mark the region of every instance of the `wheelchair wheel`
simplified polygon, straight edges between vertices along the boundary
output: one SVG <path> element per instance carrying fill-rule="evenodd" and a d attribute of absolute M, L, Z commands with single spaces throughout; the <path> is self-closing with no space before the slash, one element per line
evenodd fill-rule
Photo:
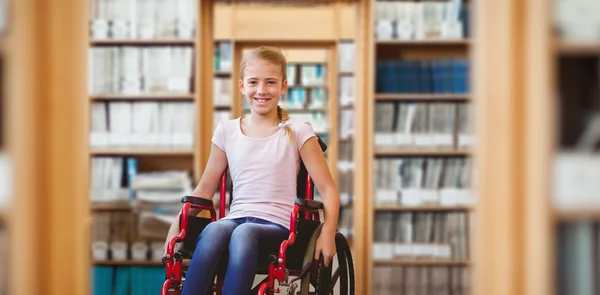
<path fill-rule="evenodd" d="M 341 295 L 354 295 L 355 287 L 353 262 L 349 246 L 346 239 L 341 233 L 337 233 L 335 238 L 336 248 L 336 255 L 333 259 L 328 267 L 324 267 L 324 261 L 322 255 L 319 261 L 313 261 L 314 253 L 317 239 L 321 230 L 320 225 L 314 232 L 305 254 L 303 266 L 312 263 L 310 271 L 306 276 L 301 279 L 301 283 L 299 295 L 309 295 L 313 294 L 320 295 L 340 294 Z M 312 285 L 314 291 L 310 291 Z"/>

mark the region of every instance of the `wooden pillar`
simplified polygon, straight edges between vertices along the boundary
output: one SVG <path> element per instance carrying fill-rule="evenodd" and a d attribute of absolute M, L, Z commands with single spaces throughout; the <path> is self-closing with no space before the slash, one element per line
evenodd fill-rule
<path fill-rule="evenodd" d="M 373 133 L 373 115 L 374 85 L 375 79 L 373 67 L 374 61 L 372 7 L 374 0 L 361 0 L 358 4 L 357 10 L 356 35 L 356 61 L 355 79 L 356 83 L 355 96 L 355 130 L 354 153 L 354 179 L 354 229 L 353 244 L 356 284 L 356 294 L 371 294 L 372 270 L 372 239 L 373 211 L 372 200 L 373 190 L 371 186 L 373 146 L 371 137 Z"/>
<path fill-rule="evenodd" d="M 475 186 L 477 205 L 475 213 L 474 260 L 472 282 L 475 294 L 497 295 L 542 294 L 548 293 L 526 293 L 525 283 L 530 274 L 526 273 L 527 257 L 524 245 L 530 234 L 527 203 L 530 197 L 527 193 L 530 182 L 527 177 L 530 152 L 531 140 L 527 138 L 532 132 L 528 110 L 529 104 L 526 90 L 526 69 L 530 62 L 526 60 L 525 49 L 526 42 L 525 25 L 525 17 L 527 1 L 513 0 L 504 1 L 474 1 L 474 54 L 472 78 L 476 108 L 475 127 L 477 131 L 476 138 L 475 170 L 477 182 Z"/>
<path fill-rule="evenodd" d="M 89 294 L 89 225 L 86 218 L 89 206 L 87 170 L 88 125 L 85 120 L 88 109 L 86 100 L 87 88 L 87 5 L 85 1 L 67 0 L 60 1 L 21 0 L 10 2 L 11 11 L 7 61 L 7 97 L 9 107 L 8 134 L 8 151 L 13 160 L 14 176 L 12 229 L 10 240 L 9 294 Z"/>
<path fill-rule="evenodd" d="M 194 177 L 197 183 L 199 181 L 206 165 L 210 153 L 213 130 L 213 72 L 214 67 L 213 62 L 214 44 L 213 40 L 214 28 L 213 1 L 202 1 L 197 1 L 199 10 L 198 16 L 195 49 L 196 62 L 194 71 L 195 77 L 195 97 L 196 121 L 195 154 Z"/>
<path fill-rule="evenodd" d="M 553 86 L 555 69 L 552 37 L 551 2 L 543 0 L 528 0 L 526 4 L 524 37 L 526 44 L 524 49 L 525 83 L 525 145 L 526 143 L 524 162 L 525 166 L 525 226 L 526 230 L 525 243 L 525 262 L 524 277 L 526 294 L 554 294 L 554 283 L 551 279 L 554 275 L 554 250 L 553 231 L 551 199 L 551 182 L 552 160 L 555 144 L 555 137 L 558 132 L 555 122 L 556 107 L 557 101 Z"/>

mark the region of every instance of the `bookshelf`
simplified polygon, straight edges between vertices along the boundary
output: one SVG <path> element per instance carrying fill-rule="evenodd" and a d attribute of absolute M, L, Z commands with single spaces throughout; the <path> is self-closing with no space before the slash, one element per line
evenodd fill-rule
<path fill-rule="evenodd" d="M 450 2 L 429 3 L 405 1 L 367 1 L 360 6 L 364 10 L 359 18 L 365 26 L 359 37 L 366 48 L 361 71 L 365 84 L 360 90 L 366 98 L 356 119 L 367 123 L 356 133 L 366 139 L 359 148 L 367 158 L 357 162 L 357 170 L 365 171 L 360 176 L 365 183 L 357 187 L 363 195 L 368 196 L 363 202 L 366 218 L 361 235 L 365 241 L 365 281 L 364 294 L 395 294 L 399 290 L 421 292 L 450 292 L 460 294 L 470 288 L 471 262 L 471 215 L 475 208 L 470 182 L 472 156 L 474 152 L 471 110 L 474 100 L 470 90 L 469 79 L 472 42 L 469 24 L 472 0 L 463 4 L 463 9 L 452 7 Z M 438 31 L 417 24 L 418 8 L 432 12 L 450 8 L 455 10 L 454 19 L 462 22 L 454 30 Z"/>
<path fill-rule="evenodd" d="M 545 120 L 551 124 L 537 135 L 543 139 L 545 146 L 537 147 L 543 154 L 543 164 L 552 169 L 546 175 L 548 181 L 536 183 L 536 190 L 547 192 L 546 198 L 540 198 L 538 204 L 546 205 L 544 214 L 538 220 L 547 240 L 551 241 L 543 252 L 547 254 L 548 262 L 532 260 L 536 267 L 550 266 L 538 288 L 557 294 L 595 294 L 600 292 L 600 284 L 597 279 L 600 274 L 599 250 L 600 216 L 600 205 L 597 193 L 599 187 L 595 178 L 600 160 L 598 145 L 600 137 L 597 127 L 600 114 L 600 33 L 600 17 L 588 12 L 600 8 L 596 2 L 576 1 L 569 2 L 553 1 L 544 6 L 545 17 L 534 24 L 547 28 L 550 33 L 538 37 L 546 51 L 545 60 L 535 60 L 548 70 L 548 74 L 533 78 L 535 92 L 546 95 L 550 102 L 546 109 L 552 115 Z"/>
<path fill-rule="evenodd" d="M 90 130 L 89 136 L 90 190 L 91 237 L 88 249 L 92 278 L 89 290 L 95 294 L 103 294 L 114 288 L 131 286 L 131 294 L 157 292 L 164 279 L 164 269 L 159 261 L 168 223 L 157 221 L 160 212 L 168 217 L 176 214 L 164 208 L 182 207 L 178 200 L 199 180 L 209 152 L 213 110 L 212 100 L 202 99 L 213 96 L 213 51 L 220 43 L 213 42 L 212 21 L 212 2 L 195 0 L 115 2 L 108 6 L 106 1 L 90 0 L 90 35 L 88 45 L 90 53 L 90 85 L 88 94 Z M 160 194 L 160 188 L 153 190 L 147 187 L 154 179 L 159 180 L 175 180 L 179 196 L 163 194 L 172 201 L 156 207 L 141 196 Z M 140 284 L 153 285 L 154 291 L 139 289 Z M 131 280 L 117 282 L 110 279 L 115 275 Z M 226 72 L 216 71 L 215 76 L 225 76 Z M 146 277 L 145 282 L 134 277 Z"/>
<path fill-rule="evenodd" d="M 109 66 L 133 67 L 123 57 L 137 56 L 142 65 L 138 75 L 122 75 L 120 84 L 109 79 L 100 82 L 102 75 L 90 71 L 91 91 L 88 96 L 91 146 L 87 154 L 90 160 L 90 176 L 93 187 L 95 174 L 111 174 L 94 172 L 93 167 L 113 171 L 112 179 L 121 179 L 102 193 L 92 187 L 91 197 L 105 202 L 91 202 L 90 213 L 96 239 L 130 240 L 125 259 L 111 259 L 111 255 L 123 256 L 122 248 L 117 242 L 115 250 L 110 246 L 91 242 L 91 262 L 93 277 L 100 281 L 111 275 L 128 269 L 132 271 L 159 266 L 154 260 L 158 245 L 152 241 L 165 241 L 163 236 L 144 239 L 146 248 L 136 243 L 135 236 L 141 236 L 144 226 L 156 225 L 153 218 L 142 219 L 138 201 L 131 202 L 132 190 L 136 193 L 135 200 L 140 199 L 139 179 L 143 179 L 146 173 L 179 170 L 186 171 L 193 184 L 197 182 L 208 157 L 213 129 L 216 121 L 243 116 L 244 108 L 238 89 L 239 66 L 242 50 L 261 45 L 273 45 L 281 47 L 290 64 L 297 67 L 299 74 L 306 67 L 320 66 L 327 69 L 323 76 L 325 83 L 292 86 L 294 92 L 307 92 L 311 97 L 325 96 L 324 103 L 298 109 L 285 106 L 292 116 L 309 116 L 313 114 L 323 114 L 324 128 L 318 133 L 324 136 L 329 146 L 327 157 L 333 176 L 340 182 L 344 179 L 344 195 L 347 202 L 342 209 L 352 213 L 353 177 L 353 124 L 354 83 L 340 84 L 341 77 L 353 79 L 354 73 L 352 55 L 342 62 L 343 49 L 354 42 L 356 6 L 349 1 L 327 1 L 326 5 L 312 3 L 295 5 L 267 2 L 260 5 L 223 1 L 177 0 L 183 3 L 194 3 L 193 16 L 196 29 L 192 36 L 181 38 L 157 27 L 155 37 L 137 38 L 124 32 L 117 38 L 94 30 L 102 27 L 103 18 L 128 22 L 127 13 L 115 14 L 98 14 L 92 8 L 90 22 L 92 35 L 86 44 L 89 49 L 110 57 L 108 69 L 104 69 L 105 74 L 115 73 Z M 129 138 L 119 138 L 118 130 L 111 135 L 111 113 L 126 113 L 131 109 L 130 119 L 136 123 L 136 107 L 143 109 L 138 118 L 153 125 L 146 116 L 155 117 L 166 117 L 172 115 L 168 109 L 172 107 L 177 115 L 184 111 L 175 104 L 183 104 L 194 113 L 191 136 L 185 136 L 189 141 L 168 143 L 158 141 L 138 142 L 135 124 L 131 126 Z M 159 63 L 153 70 L 171 73 L 178 79 L 160 82 L 165 76 L 152 74 L 152 69 L 145 68 L 147 55 Z M 339 219 L 345 226 L 343 230 L 349 237 L 356 222 L 349 213 Z M 264 22 L 254 22 L 256 18 L 274 21 L 278 24 L 270 27 L 266 36 L 256 36 L 255 32 L 264 30 Z M 147 260 L 132 259 L 134 246 L 149 252 Z M 160 63 L 161 59 L 179 61 L 187 69 L 172 68 Z M 128 80 L 130 76 L 141 76 L 142 84 Z M 181 48 L 191 48 L 192 54 L 175 52 Z M 98 9 L 99 0 L 89 0 L 92 7 Z M 106 118 L 106 122 L 94 120 L 94 111 L 99 112 L 96 117 Z M 93 129 L 99 125 L 108 125 L 108 129 Z M 129 174 L 133 166 L 136 183 Z M 150 34 L 138 26 L 139 33 Z M 92 284 L 92 289 L 103 288 L 97 284 Z M 147 88 L 146 79 L 155 86 Z M 321 27 L 317 34 L 311 29 Z M 118 239 L 112 239 L 113 235 L 122 236 Z M 163 52 L 151 49 L 168 49 Z M 299 29 L 298 23 L 306 24 Z"/>

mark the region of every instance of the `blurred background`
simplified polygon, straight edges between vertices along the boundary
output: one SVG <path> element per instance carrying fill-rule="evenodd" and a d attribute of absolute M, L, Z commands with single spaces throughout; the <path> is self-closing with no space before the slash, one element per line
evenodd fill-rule
<path fill-rule="evenodd" d="M 0 0 L 0 294 L 132 294 L 158 294 L 165 275 L 160 260 L 168 227 L 181 207 L 180 199 L 197 185 L 208 157 L 212 133 L 218 121 L 246 116 L 249 110 L 237 89 L 240 59 L 247 50 L 261 45 L 278 46 L 286 57 L 289 89 L 279 102 L 292 116 L 307 120 L 329 147 L 326 158 L 342 195 L 338 229 L 349 240 L 355 265 L 356 294 L 562 294 L 575 295 L 600 294 L 600 2 L 596 0 L 385 0 L 240 1 L 178 0 Z"/>

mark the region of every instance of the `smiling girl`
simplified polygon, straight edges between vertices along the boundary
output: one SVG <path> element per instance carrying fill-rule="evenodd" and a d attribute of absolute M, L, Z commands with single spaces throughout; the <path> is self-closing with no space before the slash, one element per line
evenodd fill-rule
<path fill-rule="evenodd" d="M 340 201 L 338 192 L 315 134 L 309 122 L 289 118 L 288 113 L 278 105 L 279 99 L 287 91 L 286 59 L 279 49 L 270 47 L 259 47 L 247 53 L 241 63 L 239 89 L 250 106 L 251 112 L 247 117 L 219 122 L 213 135 L 211 152 L 204 172 L 198 185 L 191 195 L 211 200 L 215 193 L 221 176 L 228 166 L 234 185 L 233 198 L 229 213 L 225 218 L 209 224 L 201 233 L 189 266 L 182 295 L 205 294 L 211 283 L 212 276 L 224 252 L 229 249 L 228 265 L 224 282 L 223 295 L 249 294 L 257 267 L 259 250 L 276 251 L 281 243 L 289 234 L 289 219 L 296 197 L 296 182 L 301 160 L 323 199 L 325 216 L 322 230 L 316 244 L 315 260 L 322 254 L 327 266 L 335 253 L 335 239 Z M 179 232 L 177 219 L 171 226 L 166 243 Z M 190 215 L 196 215 L 198 211 L 190 210 Z"/>

